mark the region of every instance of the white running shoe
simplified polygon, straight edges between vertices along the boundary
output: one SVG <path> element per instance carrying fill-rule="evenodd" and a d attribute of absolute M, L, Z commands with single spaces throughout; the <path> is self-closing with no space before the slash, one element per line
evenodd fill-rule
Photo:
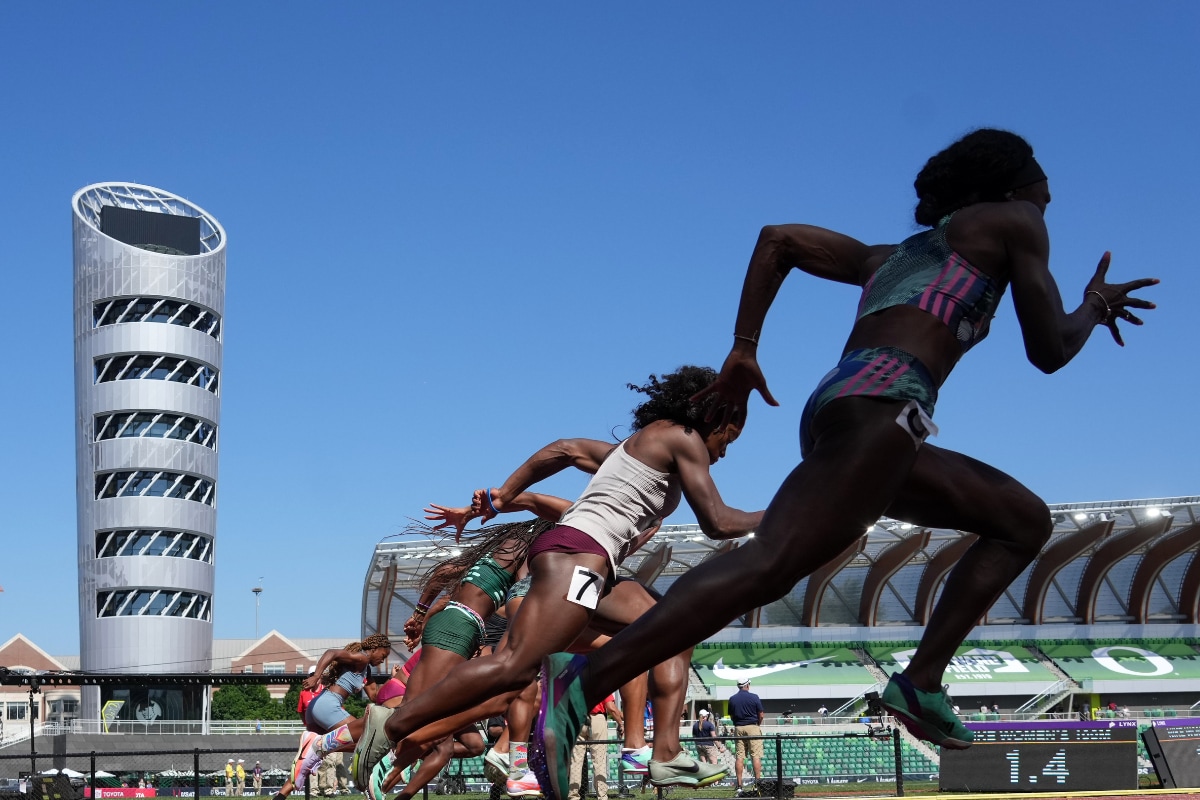
<path fill-rule="evenodd" d="M 509 759 L 507 754 L 500 752 L 491 747 L 484 756 L 484 776 L 490 782 L 497 785 L 504 785 L 508 779 L 509 771 Z"/>

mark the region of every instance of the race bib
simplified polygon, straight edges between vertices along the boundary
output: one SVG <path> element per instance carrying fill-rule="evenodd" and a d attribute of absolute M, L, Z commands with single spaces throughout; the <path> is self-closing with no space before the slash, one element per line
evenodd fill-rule
<path fill-rule="evenodd" d="M 603 576 L 587 567 L 576 565 L 567 595 L 567 600 L 593 610 L 597 608 L 604 582 Z"/>
<path fill-rule="evenodd" d="M 929 436 L 938 434 L 938 428 L 916 400 L 910 400 L 903 408 L 896 421 L 910 436 L 914 442 L 914 446 L 918 448 Z"/>

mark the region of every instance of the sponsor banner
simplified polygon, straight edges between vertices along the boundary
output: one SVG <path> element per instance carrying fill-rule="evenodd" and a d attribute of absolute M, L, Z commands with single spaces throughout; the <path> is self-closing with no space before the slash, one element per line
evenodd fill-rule
<path fill-rule="evenodd" d="M 1115 719 L 1104 721 L 1070 721 L 1062 720 L 999 722 L 965 722 L 964 725 L 973 731 L 981 732 L 992 731 L 1010 732 L 1015 731 L 1031 734 L 1031 741 L 1054 740 L 1054 736 L 1048 737 L 1042 736 L 1040 732 L 1051 731 L 1106 731 L 1123 728 L 1138 728 L 1137 719 Z M 1061 737 L 1065 740 L 1070 737 Z"/>
<path fill-rule="evenodd" d="M 1177 728 L 1195 728 L 1196 738 L 1200 739 L 1200 718 L 1172 718 L 1170 719 L 1154 719 L 1149 723 L 1154 727 Z"/>
<path fill-rule="evenodd" d="M 156 788 L 116 787 L 97 787 L 95 794 L 95 798 L 152 798 L 157 796 Z M 90 786 L 84 786 L 84 797 L 90 798 L 93 797 Z"/>
<path fill-rule="evenodd" d="M 826 785 L 841 785 L 874 782 L 882 782 L 891 783 L 895 781 L 895 773 L 861 773 L 863 774 L 814 777 L 810 776 L 796 777 L 785 777 L 785 780 L 790 780 L 799 786 Z M 938 781 L 939 773 L 904 773 L 904 781 Z"/>
<path fill-rule="evenodd" d="M 840 646 L 825 646 L 801 647 L 788 644 L 746 644 L 723 643 L 716 645 L 700 645 L 694 650 L 692 658 L 693 666 L 706 684 L 716 686 L 735 686 L 740 681 L 749 679 L 759 686 L 783 686 L 835 684 L 871 687 L 877 682 L 850 650 Z"/>
<path fill-rule="evenodd" d="M 970 694 L 969 685 L 975 683 L 982 684 L 1005 683 L 1043 683 L 1047 685 L 1055 683 L 1059 679 L 1028 650 L 1022 647 L 1006 645 L 991 647 L 967 644 L 959 647 L 944 673 L 943 683 L 951 684 L 951 693 Z M 915 645 L 910 647 L 873 647 L 868 650 L 883 669 L 889 674 L 901 671 L 907 667 L 916 650 Z M 986 693 L 986 686 L 979 686 L 981 692 Z"/>
<path fill-rule="evenodd" d="M 1065 672 L 1077 682 L 1092 681 L 1135 681 L 1181 679 L 1200 679 L 1200 653 L 1190 646 L 1182 643 L 1158 643 L 1147 645 L 1139 643 L 1107 645 L 1082 642 L 1073 644 L 1046 645 L 1041 648 Z"/>

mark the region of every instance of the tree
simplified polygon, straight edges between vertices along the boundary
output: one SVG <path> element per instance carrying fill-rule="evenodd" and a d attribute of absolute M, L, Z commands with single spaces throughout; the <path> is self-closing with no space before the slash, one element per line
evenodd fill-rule
<path fill-rule="evenodd" d="M 294 685 L 283 701 L 272 699 L 265 685 L 250 685 L 228 684 L 214 692 L 212 704 L 212 719 L 217 720 L 263 720 L 296 719 L 295 711 L 299 690 L 299 684 Z M 287 698 L 291 698 L 289 706 Z"/>

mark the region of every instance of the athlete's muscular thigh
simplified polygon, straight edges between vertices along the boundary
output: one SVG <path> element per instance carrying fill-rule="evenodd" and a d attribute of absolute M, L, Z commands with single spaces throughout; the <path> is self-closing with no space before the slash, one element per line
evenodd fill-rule
<path fill-rule="evenodd" d="M 887 516 L 922 526 L 960 529 L 987 537 L 1011 538 L 1020 536 L 1020 528 L 1027 525 L 1038 531 L 1050 516 L 1045 504 L 1020 482 L 998 469 L 965 455 L 925 443 L 921 448 L 915 463 L 899 493 L 887 510 Z"/>
<path fill-rule="evenodd" d="M 607 560 L 595 555 L 549 552 L 538 554 L 530 565 L 534 576 L 529 592 L 523 600 L 520 612 L 508 628 L 508 645 L 494 656 L 526 667 L 537 664 L 544 655 L 565 649 L 587 625 L 593 614 L 593 609 L 567 599 L 576 567 L 581 566 L 602 576 L 607 568 Z"/>

